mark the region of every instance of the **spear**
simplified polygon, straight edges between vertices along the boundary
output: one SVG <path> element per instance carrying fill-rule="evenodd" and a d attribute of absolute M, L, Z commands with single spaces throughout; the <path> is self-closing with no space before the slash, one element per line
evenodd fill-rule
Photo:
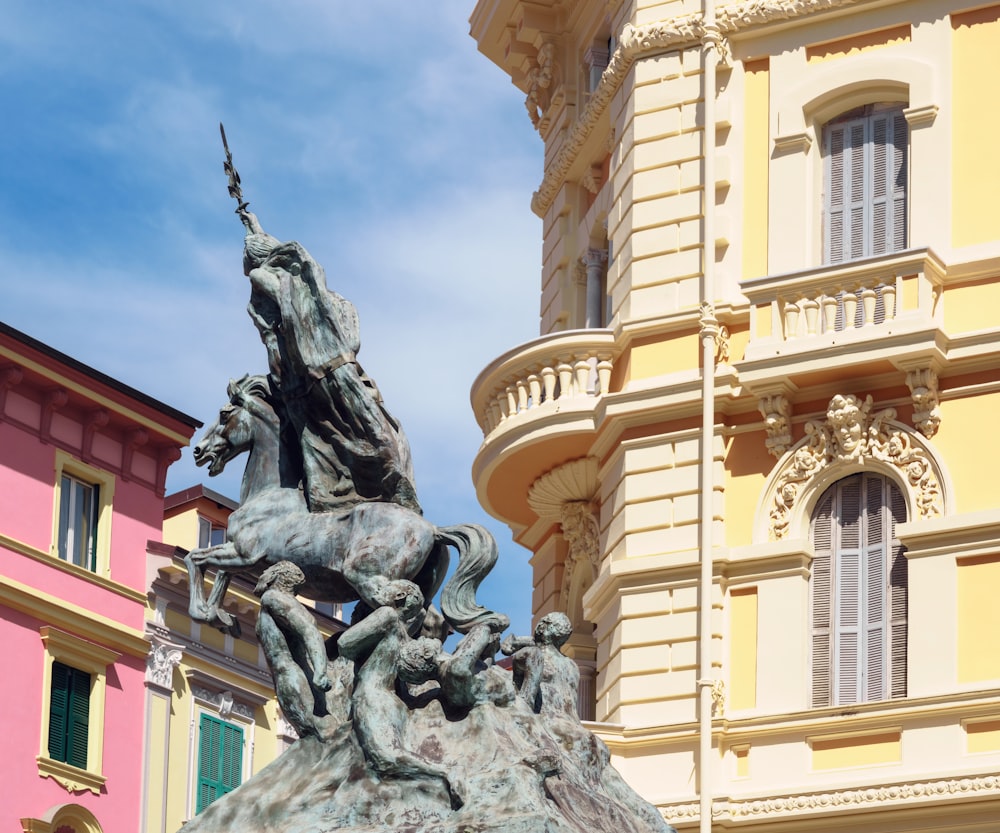
<path fill-rule="evenodd" d="M 228 177 L 229 182 L 228 189 L 229 195 L 238 201 L 238 206 L 236 213 L 242 216 L 249 203 L 244 198 L 241 187 L 241 181 L 238 173 L 233 164 L 233 159 L 232 154 L 228 145 L 226 134 L 222 122 L 220 122 L 220 132 L 226 156 L 224 164 L 224 170 Z"/>

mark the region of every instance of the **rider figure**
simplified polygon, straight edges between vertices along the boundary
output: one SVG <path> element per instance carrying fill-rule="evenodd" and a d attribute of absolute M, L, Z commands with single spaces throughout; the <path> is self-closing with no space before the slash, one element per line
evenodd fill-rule
<path fill-rule="evenodd" d="M 285 429 L 295 436 L 289 446 L 300 450 L 304 491 L 310 511 L 329 511 L 371 500 L 391 501 L 419 512 L 408 444 L 400 425 L 385 409 L 379 391 L 357 362 L 360 340 L 358 316 L 352 303 L 327 288 L 323 267 L 297 242 L 282 243 L 264 231 L 257 217 L 242 202 L 237 212 L 247 231 L 244 252 L 244 270 L 252 285 L 248 311 L 267 349 L 271 383 L 279 401 L 275 403 Z"/>

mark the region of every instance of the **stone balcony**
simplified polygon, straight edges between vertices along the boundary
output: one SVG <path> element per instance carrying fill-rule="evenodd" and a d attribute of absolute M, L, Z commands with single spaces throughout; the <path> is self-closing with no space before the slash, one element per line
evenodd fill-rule
<path fill-rule="evenodd" d="M 473 386 L 471 396 L 474 413 L 487 441 L 499 430 L 508 428 L 516 423 L 522 425 L 533 418 L 566 410 L 591 409 L 594 398 L 608 391 L 616 355 L 613 336 L 609 330 L 587 329 L 561 332 L 540 338 L 517 347 L 501 356 L 480 373 Z"/>
<path fill-rule="evenodd" d="M 930 249 L 924 248 L 745 281 L 740 285 L 751 306 L 751 336 L 743 359 L 737 363 L 741 383 L 757 394 L 774 388 L 775 384 L 805 386 L 820 374 L 827 375 L 840 364 L 854 374 L 866 367 L 869 374 L 939 365 L 944 360 L 943 304 L 942 296 L 946 267 Z"/>
<path fill-rule="evenodd" d="M 473 476 L 481 503 L 493 514 L 515 524 L 529 524 L 534 519 L 525 498 L 534 480 L 555 466 L 588 454 L 599 418 L 598 412 L 603 395 L 611 389 L 615 365 L 621 348 L 616 346 L 612 332 L 605 329 L 581 329 L 550 334 L 518 346 L 496 359 L 479 374 L 472 387 L 471 400 L 474 413 L 485 438 L 473 466 Z"/>

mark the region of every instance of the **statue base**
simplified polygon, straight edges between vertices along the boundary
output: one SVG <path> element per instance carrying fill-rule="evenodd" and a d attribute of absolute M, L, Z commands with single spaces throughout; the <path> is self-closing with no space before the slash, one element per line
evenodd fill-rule
<path fill-rule="evenodd" d="M 254 777 L 218 800 L 182 828 L 187 833 L 401 833 L 672 833 L 655 808 L 640 798 L 606 762 L 606 746 L 578 723 L 565 734 L 540 725 L 538 715 L 486 704 L 473 709 L 461 720 L 450 719 L 432 703 L 421 711 L 418 729 L 422 754 L 438 760 L 461 781 L 462 805 L 456 808 L 443 779 L 426 777 L 378 777 L 367 761 L 350 722 L 342 724 L 329 740 L 305 736 Z"/>

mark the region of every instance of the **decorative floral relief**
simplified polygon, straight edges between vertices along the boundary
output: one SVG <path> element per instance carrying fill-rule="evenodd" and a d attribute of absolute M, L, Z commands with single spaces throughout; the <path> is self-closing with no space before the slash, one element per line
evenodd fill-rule
<path fill-rule="evenodd" d="M 592 571 L 592 575 L 596 576 L 599 570 L 600 553 L 599 548 L 599 526 L 588 501 L 569 501 L 562 504 L 561 513 L 561 527 L 568 551 L 564 567 L 561 600 L 564 610 L 568 606 L 573 577 L 582 564 L 587 564 Z"/>
<path fill-rule="evenodd" d="M 938 378 L 935 371 L 929 368 L 910 371 L 907 375 L 906 382 L 910 390 L 913 404 L 913 423 L 928 438 L 932 438 L 940 426 L 941 418 L 939 403 Z"/>
<path fill-rule="evenodd" d="M 147 683 L 152 684 L 164 689 L 171 689 L 173 670 L 177 667 L 183 655 L 178 646 L 154 641 L 146 660 L 146 670 L 145 679 Z"/>
<path fill-rule="evenodd" d="M 992 794 L 1000 791 L 1000 775 L 985 776 L 843 790 L 832 792 L 778 797 L 746 801 L 730 801 L 727 805 L 715 804 L 711 814 L 716 818 L 726 815 L 732 818 L 760 817 L 789 813 L 818 812 L 919 800 L 937 800 L 943 797 L 961 795 Z M 700 808 L 698 802 L 661 808 L 664 817 L 670 821 L 691 820 L 698 817 Z"/>
<path fill-rule="evenodd" d="M 824 468 L 838 462 L 863 462 L 867 460 L 877 460 L 893 466 L 901 472 L 914 495 L 920 516 L 925 518 L 938 516 L 943 511 L 939 484 L 925 450 L 914 445 L 910 434 L 899 423 L 893 423 L 897 413 L 892 407 L 872 414 L 872 399 L 869 395 L 863 402 L 853 395 L 836 395 L 829 403 L 825 422 L 808 421 L 805 426 L 806 438 L 794 452 L 777 482 L 773 506 L 770 511 L 772 538 L 777 540 L 786 537 L 790 520 L 790 510 L 797 500 L 805 484 Z"/>
<path fill-rule="evenodd" d="M 759 406 L 759 410 L 764 420 L 764 425 L 767 436 L 765 445 L 769 453 L 779 458 L 786 452 L 791 445 L 792 438 L 790 418 L 791 414 L 791 404 L 786 396 L 779 394 L 762 397 Z"/>

